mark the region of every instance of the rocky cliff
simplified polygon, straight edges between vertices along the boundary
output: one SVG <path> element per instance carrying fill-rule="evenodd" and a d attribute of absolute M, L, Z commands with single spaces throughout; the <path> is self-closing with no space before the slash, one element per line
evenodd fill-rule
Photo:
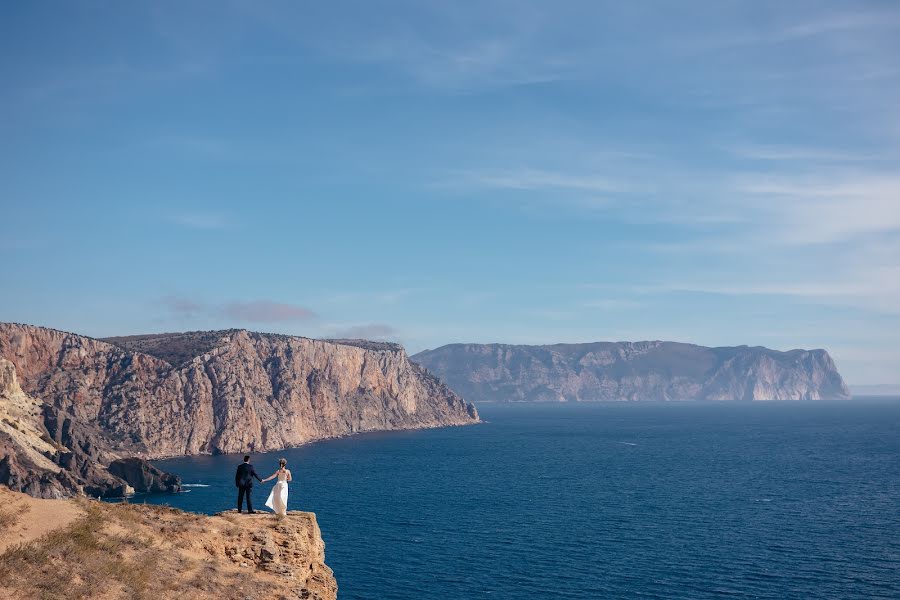
<path fill-rule="evenodd" d="M 606 342 L 536 346 L 492 344 L 453 344 L 415 354 L 412 359 L 440 377 L 461 395 L 472 401 L 590 401 L 623 400 L 808 400 L 849 398 L 850 394 L 828 353 L 823 350 L 793 350 L 785 352 L 748 346 L 711 348 L 674 342 L 649 341 L 645 342 Z"/>
<path fill-rule="evenodd" d="M 24 392 L 44 405 L 44 420 L 50 439 L 85 447 L 90 459 L 74 466 L 77 470 L 128 456 L 151 458 L 190 454 L 277 450 L 315 440 L 367 431 L 460 425 L 478 422 L 477 412 L 435 377 L 410 360 L 401 346 L 342 340 L 328 341 L 236 330 L 114 338 L 106 341 L 34 326 L 0 323 L 0 356 L 13 364 Z"/>
<path fill-rule="evenodd" d="M 325 563 L 324 543 L 314 513 L 290 511 L 282 520 L 270 515 L 238 515 L 231 512 L 209 517 L 158 506 L 101 503 L 83 500 L 38 500 L 0 488 L 0 598 L 166 598 L 267 600 L 276 598 L 318 600 L 336 600 L 338 586 L 331 570 Z"/>
<path fill-rule="evenodd" d="M 60 498 L 74 493 L 95 496 L 125 496 L 138 491 L 177 491 L 180 487 L 180 479 L 176 476 L 164 473 L 139 457 L 122 458 L 96 428 L 80 423 L 64 412 L 24 393 L 19 385 L 14 364 L 0 357 L 0 483 L 37 497 Z"/>

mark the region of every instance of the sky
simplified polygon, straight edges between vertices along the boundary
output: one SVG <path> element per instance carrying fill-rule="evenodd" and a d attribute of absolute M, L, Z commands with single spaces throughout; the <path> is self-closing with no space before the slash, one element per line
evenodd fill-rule
<path fill-rule="evenodd" d="M 761 345 L 778 349 L 827 348 L 850 384 L 900 383 L 900 5 L 895 1 L 511 2 L 336 1 L 330 2 L 0 2 L 0 253 L 3 263 L 0 321 L 25 322 L 95 336 L 237 327 L 316 337 L 361 337 L 399 341 L 411 352 L 455 342 L 542 343 L 663 339 L 710 345 Z"/>

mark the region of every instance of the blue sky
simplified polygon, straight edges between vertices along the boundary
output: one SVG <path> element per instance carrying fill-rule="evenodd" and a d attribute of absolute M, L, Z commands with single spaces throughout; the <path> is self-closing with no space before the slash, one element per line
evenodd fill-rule
<path fill-rule="evenodd" d="M 481 2 L 7 2 L 0 6 L 0 162 L 4 293 L 0 294 L 0 320 L 34 323 L 96 336 L 234 326 L 312 336 L 357 336 L 401 341 L 411 352 L 452 342 L 542 343 L 605 340 L 671 339 L 710 345 L 828 348 L 850 384 L 900 382 L 900 5 L 895 2 Z"/>

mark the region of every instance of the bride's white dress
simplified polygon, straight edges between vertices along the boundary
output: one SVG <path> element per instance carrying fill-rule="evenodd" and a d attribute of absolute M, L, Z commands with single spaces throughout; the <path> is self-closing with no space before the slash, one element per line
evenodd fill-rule
<path fill-rule="evenodd" d="M 288 492 L 288 484 L 286 480 L 287 474 L 283 472 L 279 472 L 277 478 L 277 482 L 270 493 L 265 505 L 279 515 L 286 515 L 287 510 Z"/>

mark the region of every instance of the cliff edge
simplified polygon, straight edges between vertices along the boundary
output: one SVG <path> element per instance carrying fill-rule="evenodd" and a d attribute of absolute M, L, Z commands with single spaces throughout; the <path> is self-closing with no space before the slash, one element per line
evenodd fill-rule
<path fill-rule="evenodd" d="M 280 521 L 272 515 L 242 515 L 225 513 L 209 517 L 151 505 L 107 504 L 84 499 L 62 500 L 39 500 L 0 487 L 0 597 L 76 599 L 88 597 L 102 599 L 136 598 L 259 599 L 281 598 L 323 600 L 336 600 L 338 587 L 332 571 L 325 563 L 324 544 L 314 513 L 292 511 Z"/>

